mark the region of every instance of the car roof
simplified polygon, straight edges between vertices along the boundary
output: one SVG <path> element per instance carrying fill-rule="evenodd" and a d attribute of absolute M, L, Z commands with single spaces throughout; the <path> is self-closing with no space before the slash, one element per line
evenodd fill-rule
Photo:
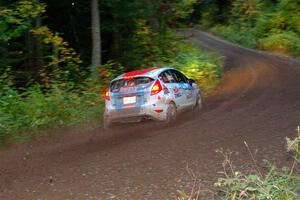
<path fill-rule="evenodd" d="M 116 78 L 111 81 L 113 81 L 126 78 L 143 77 L 145 76 L 154 78 L 158 76 L 161 72 L 166 70 L 169 69 L 174 69 L 169 67 L 164 67 L 162 68 L 149 68 L 137 70 L 124 73 L 120 75 Z"/>

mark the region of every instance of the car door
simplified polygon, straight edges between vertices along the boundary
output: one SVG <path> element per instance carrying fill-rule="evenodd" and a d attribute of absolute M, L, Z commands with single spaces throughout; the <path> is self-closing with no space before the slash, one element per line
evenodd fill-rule
<path fill-rule="evenodd" d="M 170 95 L 170 99 L 174 101 L 178 109 L 180 110 L 183 104 L 182 105 L 183 100 L 182 93 L 181 95 L 180 90 L 175 78 L 170 70 L 165 70 L 167 71 L 164 71 L 158 76 L 159 78 L 163 83 L 166 88 L 167 86 L 167 95 Z"/>
<path fill-rule="evenodd" d="M 183 108 L 191 107 L 194 103 L 194 95 L 193 88 L 188 81 L 188 79 L 180 72 L 176 70 L 172 70 L 172 73 L 175 78 L 177 85 L 177 86 L 179 89 L 181 96 L 180 100 Z"/>

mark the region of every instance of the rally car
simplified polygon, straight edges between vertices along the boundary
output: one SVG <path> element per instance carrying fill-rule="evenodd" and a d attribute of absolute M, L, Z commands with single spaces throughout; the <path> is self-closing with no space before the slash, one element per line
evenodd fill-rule
<path fill-rule="evenodd" d="M 171 122 L 175 120 L 178 113 L 183 110 L 192 109 L 197 110 L 202 107 L 202 102 L 201 91 L 193 79 L 189 79 L 179 71 L 172 68 L 167 67 L 163 68 L 152 68 L 133 71 L 125 73 L 112 80 L 109 89 L 104 93 L 105 103 L 105 110 L 103 115 L 104 127 L 107 128 L 114 122 L 138 122 L 146 119 L 150 119 L 160 121 Z"/>

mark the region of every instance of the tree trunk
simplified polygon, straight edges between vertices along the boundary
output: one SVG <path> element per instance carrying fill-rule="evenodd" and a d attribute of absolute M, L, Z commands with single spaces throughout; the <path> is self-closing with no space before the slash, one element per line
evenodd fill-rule
<path fill-rule="evenodd" d="M 149 23 L 151 28 L 156 32 L 160 31 L 159 30 L 159 22 L 157 17 L 158 13 L 158 8 L 160 4 L 160 1 L 154 0 L 145 0 L 144 2 L 146 6 L 144 7 L 148 8 L 152 8 L 150 10 L 150 14 L 148 18 Z"/>
<path fill-rule="evenodd" d="M 112 55 L 114 58 L 118 58 L 119 57 L 120 49 L 120 38 L 119 31 L 114 30 L 112 33 L 112 44 L 111 42 Z M 114 24 L 118 24 L 117 18 L 114 15 L 113 17 L 113 22 Z"/>
<path fill-rule="evenodd" d="M 33 38 L 30 32 L 28 31 L 25 35 L 25 40 L 27 52 L 27 66 L 26 64 L 27 69 L 31 69 L 30 70 L 34 69 L 35 66 L 33 57 L 34 51 L 34 43 Z M 27 19 L 27 23 L 31 25 L 32 23 L 33 22 L 29 19 Z"/>
<path fill-rule="evenodd" d="M 100 16 L 98 0 L 91 0 L 91 21 L 92 39 L 92 59 L 91 61 L 92 67 L 100 67 L 102 63 L 101 62 L 101 41 L 100 22 Z"/>
<path fill-rule="evenodd" d="M 44 68 L 45 63 L 44 62 L 43 47 L 43 43 L 42 39 L 43 40 L 42 36 L 35 36 L 36 40 L 35 56 L 36 58 L 36 66 L 39 71 L 43 66 Z M 39 16 L 36 20 L 36 24 L 35 27 L 38 28 L 42 26 L 41 18 Z"/>

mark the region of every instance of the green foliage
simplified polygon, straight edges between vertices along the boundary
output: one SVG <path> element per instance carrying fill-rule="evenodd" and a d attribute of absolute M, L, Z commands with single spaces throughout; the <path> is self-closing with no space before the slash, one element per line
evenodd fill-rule
<path fill-rule="evenodd" d="M 241 30 L 239 30 L 239 28 L 235 26 L 227 25 L 218 25 L 210 29 L 211 32 L 215 34 L 219 35 L 227 39 L 232 42 L 241 44 L 249 48 L 253 48 L 257 47 L 257 39 L 254 34 L 253 31 L 245 29 Z"/>
<path fill-rule="evenodd" d="M 45 45 L 49 45 L 53 49 L 54 53 L 51 52 L 49 55 L 45 55 L 49 60 L 44 67 L 40 69 L 40 75 L 45 86 L 49 85 L 50 80 L 52 79 L 52 81 L 65 80 L 71 81 L 73 79 L 77 80 L 81 78 L 84 74 L 81 73 L 79 66 L 82 62 L 76 52 L 71 48 L 69 48 L 69 44 L 61 37 L 56 33 L 51 32 L 48 27 L 42 26 L 29 31 L 35 36 L 41 36 L 42 41 Z"/>
<path fill-rule="evenodd" d="M 267 172 L 264 174 L 260 171 L 254 158 L 246 142 L 245 143 L 253 159 L 253 163 L 256 169 L 249 173 L 243 173 L 237 170 L 233 164 L 232 157 L 232 152 L 225 151 L 222 149 L 216 151 L 224 156 L 224 160 L 222 164 L 223 170 L 223 177 L 218 179 L 218 180 L 214 185 L 218 190 L 218 199 L 231 200 L 298 200 L 300 197 L 300 177 L 295 168 L 300 166 L 300 133 L 298 129 L 298 134 L 296 138 L 292 139 L 286 138 L 287 144 L 287 151 L 293 154 L 294 158 L 293 166 L 290 168 L 285 167 L 281 169 L 267 162 Z M 193 194 L 189 195 L 183 192 L 179 192 L 178 200 L 190 200 L 194 199 L 197 200 L 201 191 L 197 190 L 193 187 L 192 190 Z"/>
<path fill-rule="evenodd" d="M 224 199 L 233 200 L 260 200 L 271 199 L 290 200 L 299 198 L 299 193 L 300 181 L 299 177 L 291 175 L 289 170 L 285 169 L 280 170 L 273 166 L 271 166 L 267 174 L 262 177 L 258 175 L 254 174 L 246 175 L 239 172 L 235 172 L 234 174 L 229 177 L 225 178 L 219 178 L 219 179 L 215 186 L 226 188 L 225 191 L 225 195 Z"/>
<path fill-rule="evenodd" d="M 134 38 L 136 42 L 140 47 L 139 49 L 136 49 L 136 53 L 140 55 L 143 61 L 140 65 L 147 65 L 149 64 L 162 55 L 162 48 L 159 47 L 159 38 L 158 33 L 155 33 L 153 29 L 148 25 L 147 25 L 145 20 L 141 20 L 136 22 L 137 26 L 137 31 L 136 29 Z"/>
<path fill-rule="evenodd" d="M 182 18 L 188 17 L 193 11 L 193 7 L 192 6 L 198 1 L 196 0 L 180 0 L 182 1 L 178 1 L 173 4 L 173 6 L 177 12 L 177 16 L 178 15 Z"/>
<path fill-rule="evenodd" d="M 300 136 L 298 132 L 298 136 L 292 140 L 287 137 L 287 150 L 294 154 L 295 161 L 292 168 L 284 168 L 280 169 L 269 163 L 268 171 L 264 176 L 257 167 L 255 172 L 249 174 L 245 174 L 236 170 L 232 163 L 231 156 L 232 153 L 228 152 L 219 151 L 224 157 L 223 167 L 224 171 L 224 178 L 219 178 L 217 182 L 215 183 L 215 187 L 221 189 L 224 193 L 224 199 L 233 200 L 263 200 L 270 199 L 291 200 L 295 200 L 300 198 L 300 178 L 299 174 L 295 173 L 294 170 L 295 167 L 300 165 Z M 253 163 L 256 165 L 256 162 Z"/>
<path fill-rule="evenodd" d="M 42 14 L 45 10 L 45 4 L 38 4 L 34 1 L 18 1 L 14 7 L 10 8 L 4 7 L 0 7 L 0 73 L 4 73 L 9 68 L 14 66 L 12 65 L 17 65 L 21 62 L 24 62 L 26 59 L 24 53 L 24 45 L 17 40 L 26 34 L 32 25 L 32 21 Z M 30 9 L 30 12 L 27 10 Z"/>
<path fill-rule="evenodd" d="M 292 139 L 286 138 L 287 144 L 287 151 L 293 154 L 294 157 L 296 162 L 300 165 L 300 133 L 298 129 L 298 136 L 296 138 Z"/>
<path fill-rule="evenodd" d="M 181 22 L 187 19 L 187 17 L 194 11 L 192 6 L 197 0 L 181 0 L 167 1 L 161 0 L 151 1 L 147 0 L 135 1 L 112 1 L 107 0 L 103 1 L 100 1 L 102 14 L 102 36 L 109 35 L 111 36 L 103 40 L 103 48 L 109 52 L 104 55 L 104 60 L 113 60 L 125 66 L 129 70 L 146 66 L 151 63 L 168 56 L 172 50 L 172 45 L 174 42 L 173 32 L 172 28 L 180 26 Z"/>
<path fill-rule="evenodd" d="M 257 19 L 256 25 L 254 31 L 256 37 L 259 38 L 268 36 L 271 32 L 271 34 L 276 33 L 280 33 L 283 29 L 284 31 L 285 24 L 284 19 L 280 14 L 276 12 L 277 13 L 267 13 L 263 15 L 262 15 L 258 18 Z"/>
<path fill-rule="evenodd" d="M 99 86 L 102 90 L 110 86 L 109 85 L 112 79 L 116 78 L 119 75 L 125 72 L 126 71 L 124 66 L 123 66 L 119 63 L 112 61 L 108 61 L 107 63 L 102 66 L 104 67 L 98 68 L 96 69 L 96 73 L 94 73 L 100 75 L 97 77 L 92 77 L 88 79 L 89 87 L 94 87 L 95 85 L 97 89 Z"/>
<path fill-rule="evenodd" d="M 7 42 L 11 40 L 12 39 L 20 37 L 23 34 L 28 30 L 29 30 L 32 25 L 32 20 L 36 19 L 36 18 L 41 16 L 45 11 L 46 6 L 44 5 L 46 4 L 37 3 L 37 1 L 33 1 L 21 0 L 23 1 L 18 1 L 15 7 L 11 9 L 5 8 L 0 8 L 0 42 Z"/>
<path fill-rule="evenodd" d="M 137 51 L 136 54 L 140 55 L 140 59 L 142 60 L 141 67 L 146 67 L 153 66 L 160 67 L 169 66 L 177 68 L 185 73 L 190 78 L 195 79 L 205 94 L 209 93 L 214 89 L 220 80 L 223 68 L 223 61 L 221 57 L 214 53 L 209 53 L 204 51 L 189 43 L 183 41 L 182 38 L 178 37 L 175 32 L 169 29 L 165 32 L 163 38 L 151 28 L 151 26 L 147 25 L 145 21 L 137 21 L 137 25 L 138 29 L 135 33 L 135 38 L 140 47 Z"/>
<path fill-rule="evenodd" d="M 198 83 L 202 90 L 204 94 L 206 94 L 213 91 L 213 90 L 218 84 L 222 74 L 223 70 L 223 60 L 219 54 L 206 52 L 193 45 L 189 43 L 182 42 L 178 44 L 177 48 L 178 50 L 176 56 L 172 57 L 166 65 L 174 67 L 180 70 L 186 75 L 190 78 L 194 79 Z"/>
<path fill-rule="evenodd" d="M 53 33 L 48 27 L 41 25 L 41 17 L 46 11 L 46 5 L 37 1 L 20 0 L 11 6 L 4 8 L 0 8 L 0 60 L 0 72 L 4 72 L 9 68 L 13 71 L 18 71 L 19 73 L 14 73 L 14 84 L 17 85 L 21 82 L 26 82 L 27 84 L 37 82 L 43 83 L 47 87 L 52 82 L 61 80 L 66 81 L 66 80 L 75 82 L 76 81 L 81 80 L 84 75 L 80 70 L 79 65 L 81 61 L 79 57 L 73 49 L 68 46 L 68 43 L 63 40 L 57 33 Z"/>
<path fill-rule="evenodd" d="M 212 91 L 215 87 L 220 79 L 222 72 L 223 62 L 219 55 L 212 53 L 208 53 L 189 43 L 183 41 L 182 38 L 178 37 L 175 32 L 169 29 L 165 33 L 163 39 L 149 26 L 143 21 L 139 21 L 138 24 L 139 29 L 136 30 L 135 37 L 141 48 L 137 50 L 139 54 L 140 53 L 142 61 L 141 67 L 146 67 L 153 66 L 160 67 L 169 66 L 177 68 L 182 71 L 188 76 L 196 80 L 201 87 L 204 93 L 208 93 Z"/>
<path fill-rule="evenodd" d="M 262 0 L 237 0 L 233 1 L 233 7 L 231 11 L 233 19 L 235 19 L 234 24 L 235 24 L 241 27 L 253 27 L 253 26 L 255 23 L 257 17 L 261 14 L 262 5 Z"/>
<path fill-rule="evenodd" d="M 214 25 L 217 20 L 217 17 L 219 16 L 215 15 L 219 10 L 216 4 L 212 4 L 206 8 L 201 14 L 201 19 L 199 21 L 202 27 L 207 28 L 211 27 L 212 25 L 213 23 Z"/>
<path fill-rule="evenodd" d="M 14 142 L 29 139 L 43 129 L 51 128 L 59 126 L 64 126 L 82 123 L 87 121 L 97 116 L 101 113 L 103 101 L 101 99 L 101 93 L 99 89 L 75 90 L 70 86 L 62 84 L 60 85 L 52 85 L 50 90 L 44 91 L 38 86 L 30 87 L 25 93 L 21 93 L 9 87 L 5 87 L 1 92 L 0 97 L 0 146 Z"/>
<path fill-rule="evenodd" d="M 284 24 L 284 28 L 297 33 L 298 34 L 300 34 L 300 16 L 299 14 L 300 10 L 299 1 L 297 0 L 280 0 L 277 5 L 276 8 L 276 12 L 280 13 L 281 18 L 282 17 Z"/>
<path fill-rule="evenodd" d="M 208 29 L 216 25 L 217 24 L 223 24 L 223 23 L 228 21 L 230 16 L 230 10 L 232 9 L 232 5 L 231 1 L 227 0 L 222 1 L 216 0 L 201 0 L 194 4 L 194 11 L 190 17 L 190 21 L 199 25 L 204 29 Z"/>
<path fill-rule="evenodd" d="M 101 29 L 104 66 L 100 68 L 89 68 L 90 56 L 90 24 L 90 2 L 86 1 L 63 1 L 57 2 L 45 1 L 48 5 L 37 0 L 20 0 L 9 2 L 1 3 L 0 14 L 0 145 L 21 141 L 32 137 L 41 130 L 59 126 L 65 126 L 85 122 L 100 114 L 102 101 L 100 97 L 103 89 L 109 85 L 110 80 L 123 72 L 140 68 L 156 66 L 170 66 L 178 68 L 201 84 L 203 91 L 208 92 L 215 86 L 220 78 L 223 64 L 218 55 L 208 54 L 189 44 L 183 43 L 181 38 L 177 36 L 174 27 L 180 27 L 182 22 L 188 18 L 193 11 L 193 6 L 198 0 L 152 1 L 114 1 L 106 0 L 100 1 L 101 15 Z M 77 51 L 84 56 L 84 63 L 72 47 L 77 46 Z M 94 77 L 87 77 L 92 73 Z M 96 69 L 95 73 L 89 72 Z"/>
<path fill-rule="evenodd" d="M 271 34 L 266 37 L 259 40 L 259 46 L 261 49 L 270 51 L 289 55 L 298 56 L 300 55 L 300 40 L 299 35 L 293 32 L 281 32 L 283 33 Z"/>
<path fill-rule="evenodd" d="M 264 1 L 260 0 L 233 0 L 231 8 L 226 12 L 230 14 L 230 16 L 225 22 L 220 20 L 216 21 L 206 20 L 204 15 L 200 20 L 204 27 L 214 27 L 210 30 L 216 34 L 221 36 L 233 42 L 235 42 L 251 48 L 258 48 L 269 51 L 290 55 L 296 57 L 300 56 L 299 48 L 300 28 L 300 16 L 299 14 L 300 10 L 299 1 L 295 0 Z M 206 10 L 208 16 L 217 16 L 220 12 L 218 9 L 210 10 Z M 208 4 L 213 7 L 217 6 L 215 1 Z M 226 13 L 221 13 L 227 17 Z"/>
<path fill-rule="evenodd" d="M 163 36 L 162 36 L 157 33 L 148 25 L 147 25 L 145 21 L 138 21 L 137 24 L 138 28 L 135 33 L 135 39 L 138 44 L 140 48 L 136 49 L 136 53 L 140 55 L 141 62 L 140 65 L 142 67 L 147 67 L 153 65 L 158 62 L 167 62 L 171 58 L 175 56 L 178 50 L 178 42 L 180 39 L 175 35 L 175 31 L 168 29 L 165 32 Z"/>

